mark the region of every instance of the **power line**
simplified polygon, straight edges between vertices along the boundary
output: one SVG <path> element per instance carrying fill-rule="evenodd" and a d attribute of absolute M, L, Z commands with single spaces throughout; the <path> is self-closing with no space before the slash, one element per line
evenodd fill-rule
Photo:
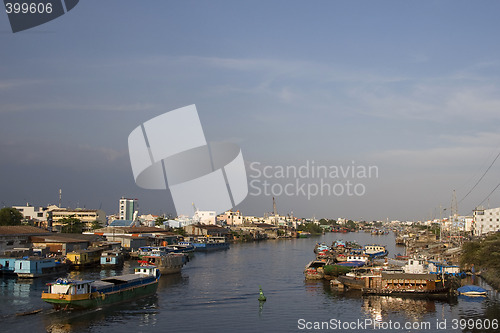
<path fill-rule="evenodd" d="M 483 174 L 475 184 L 468 192 L 458 203 L 461 203 L 476 187 L 484 177 L 491 168 L 496 161 L 500 156 L 500 152 L 499 152 L 493 161 Z M 489 194 L 491 195 L 494 191 L 494 190 Z M 500 184 L 495 188 L 496 189 L 499 185 L 500 187 Z M 479 204 L 480 205 L 482 202 Z M 484 200 L 483 201 L 484 203 Z"/>

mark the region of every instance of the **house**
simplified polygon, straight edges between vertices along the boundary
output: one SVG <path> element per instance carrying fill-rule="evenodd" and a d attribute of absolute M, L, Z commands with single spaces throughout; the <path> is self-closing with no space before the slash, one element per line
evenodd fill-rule
<path fill-rule="evenodd" d="M 192 224 L 184 227 L 184 229 L 188 235 L 195 236 L 225 236 L 229 234 L 229 230 L 223 227 L 215 225 Z"/>
<path fill-rule="evenodd" d="M 46 230 L 29 226 L 0 226 L 0 253 L 7 251 L 13 250 L 17 248 L 27 248 L 31 247 L 30 236 L 44 235 L 51 234 Z"/>
<path fill-rule="evenodd" d="M 70 252 L 87 249 L 90 246 L 99 244 L 103 239 L 100 235 L 72 234 L 50 233 L 51 234 L 30 237 L 33 248 L 44 248 L 48 249 L 51 254 L 65 255 Z"/>

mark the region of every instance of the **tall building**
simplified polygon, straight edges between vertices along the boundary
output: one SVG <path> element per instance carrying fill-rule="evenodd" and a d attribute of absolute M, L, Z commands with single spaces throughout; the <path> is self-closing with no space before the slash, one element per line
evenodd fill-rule
<path fill-rule="evenodd" d="M 122 197 L 119 202 L 119 219 L 124 220 L 133 220 L 134 218 L 134 213 L 137 209 L 137 199 L 129 199 Z"/>

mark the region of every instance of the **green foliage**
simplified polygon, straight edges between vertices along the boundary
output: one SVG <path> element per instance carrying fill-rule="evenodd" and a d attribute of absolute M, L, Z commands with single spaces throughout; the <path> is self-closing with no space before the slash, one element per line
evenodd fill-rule
<path fill-rule="evenodd" d="M 464 267 L 474 264 L 476 267 L 486 269 L 500 269 L 500 232 L 495 234 L 491 235 L 481 241 L 476 241 L 464 243 L 462 246 L 462 254 L 460 260 L 460 264 Z"/>
<path fill-rule="evenodd" d="M 91 230 L 95 230 L 100 228 L 102 227 L 99 221 L 96 220 L 92 222 L 91 225 Z"/>
<path fill-rule="evenodd" d="M 343 275 L 351 271 L 351 268 L 339 265 L 325 265 L 323 268 L 324 273 L 327 275 L 336 276 Z"/>
<path fill-rule="evenodd" d="M 312 223 L 301 224 L 303 225 L 298 226 L 297 230 L 300 231 L 304 231 L 308 232 L 312 234 L 321 234 L 322 232 L 322 230 L 320 226 L 316 224 L 311 222 Z"/>
<path fill-rule="evenodd" d="M 17 209 L 10 207 L 6 207 L 1 209 L 0 210 L 0 226 L 10 226 L 21 225 L 21 224 L 23 217 L 22 213 L 17 210 Z"/>
<path fill-rule="evenodd" d="M 168 220 L 167 218 L 166 220 L 166 218 L 162 216 L 158 216 L 155 220 L 155 224 L 156 226 L 160 226 L 164 224 L 162 223 Z"/>
<path fill-rule="evenodd" d="M 82 222 L 73 216 L 67 217 L 60 220 L 58 222 L 62 224 L 62 230 L 60 230 L 64 233 L 82 233 L 83 229 L 83 225 Z"/>

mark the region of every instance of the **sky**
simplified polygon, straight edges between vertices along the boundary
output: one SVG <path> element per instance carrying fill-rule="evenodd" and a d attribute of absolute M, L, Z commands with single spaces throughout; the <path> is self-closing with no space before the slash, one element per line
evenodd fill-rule
<path fill-rule="evenodd" d="M 500 172 L 500 161 L 495 160 L 500 151 L 500 44 L 498 40 L 500 3 L 493 1 L 258 1 L 180 1 L 84 0 L 66 14 L 43 25 L 13 34 L 6 13 L 0 12 L 0 206 L 58 204 L 62 188 L 62 206 L 104 210 L 108 214 L 116 214 L 120 197 L 138 198 L 140 213 L 176 214 L 168 191 L 141 189 L 134 183 L 128 151 L 128 135 L 140 124 L 166 112 L 195 103 L 207 141 L 233 142 L 240 146 L 247 168 L 249 195 L 236 208 L 246 215 L 260 216 L 272 211 L 274 195 L 279 213 L 303 217 L 349 218 L 359 220 L 420 220 L 449 215 L 455 190 L 459 214 L 470 214 L 477 205 L 500 207 Z M 328 174 L 317 177 L 279 174 L 280 168 L 291 170 L 310 165 L 327 168 Z M 333 175 L 332 170 L 348 170 L 353 167 L 357 172 Z M 265 180 L 274 191 L 265 194 Z M 357 173 L 372 167 L 372 174 Z"/>

